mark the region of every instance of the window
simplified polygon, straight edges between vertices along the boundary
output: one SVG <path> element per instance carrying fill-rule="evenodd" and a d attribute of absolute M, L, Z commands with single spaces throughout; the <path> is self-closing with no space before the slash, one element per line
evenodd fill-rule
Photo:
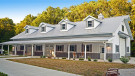
<path fill-rule="evenodd" d="M 45 27 L 41 27 L 41 32 L 45 32 Z"/>
<path fill-rule="evenodd" d="M 66 29 L 66 25 L 64 24 L 62 24 L 62 30 L 65 30 Z"/>
<path fill-rule="evenodd" d="M 86 45 L 86 51 L 88 52 L 92 52 L 92 45 L 90 44 L 91 45 Z"/>
<path fill-rule="evenodd" d="M 36 46 L 36 51 L 42 51 L 42 46 L 40 45 L 41 46 L 37 45 Z"/>
<path fill-rule="evenodd" d="M 93 22 L 95 21 L 88 21 L 88 27 L 93 27 Z"/>
<path fill-rule="evenodd" d="M 20 50 L 24 50 L 24 46 L 20 46 Z"/>
<path fill-rule="evenodd" d="M 116 52 L 119 52 L 119 45 L 116 45 Z"/>
<path fill-rule="evenodd" d="M 129 52 L 129 47 L 127 47 L 127 52 Z"/>
<path fill-rule="evenodd" d="M 76 51 L 76 45 L 70 45 L 70 51 Z"/>
<path fill-rule="evenodd" d="M 64 45 L 56 45 L 56 51 L 64 51 Z"/>
<path fill-rule="evenodd" d="M 29 33 L 29 31 L 30 30 L 26 29 L 26 33 Z"/>
<path fill-rule="evenodd" d="M 124 31 L 124 26 L 122 24 L 122 31 Z"/>
<path fill-rule="evenodd" d="M 104 53 L 104 48 L 100 48 L 102 49 L 102 53 Z"/>

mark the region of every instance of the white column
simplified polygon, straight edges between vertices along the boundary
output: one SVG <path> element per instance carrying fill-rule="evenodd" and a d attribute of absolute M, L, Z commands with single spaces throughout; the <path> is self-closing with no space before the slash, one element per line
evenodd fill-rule
<path fill-rule="evenodd" d="M 8 46 L 8 56 L 9 54 L 9 44 Z"/>
<path fill-rule="evenodd" d="M 32 57 L 33 55 L 33 43 L 32 45 Z"/>
<path fill-rule="evenodd" d="M 104 60 L 106 60 L 106 43 L 104 43 Z"/>
<path fill-rule="evenodd" d="M 16 54 L 16 44 L 15 47 L 15 51 L 14 49 L 15 52 L 15 56 Z"/>
<path fill-rule="evenodd" d="M 70 43 L 68 46 L 68 59 L 70 59 Z"/>
<path fill-rule="evenodd" d="M 86 59 L 86 43 L 85 45 L 85 61 Z"/>
<path fill-rule="evenodd" d="M 56 44 L 54 44 L 54 57 L 56 57 Z"/>
<path fill-rule="evenodd" d="M 45 44 L 42 45 L 43 56 L 45 56 Z"/>
<path fill-rule="evenodd" d="M 24 44 L 24 47 L 23 56 L 25 56 L 25 52 L 26 48 Z"/>
<path fill-rule="evenodd" d="M 3 54 L 3 44 L 2 47 L 1 54 Z"/>

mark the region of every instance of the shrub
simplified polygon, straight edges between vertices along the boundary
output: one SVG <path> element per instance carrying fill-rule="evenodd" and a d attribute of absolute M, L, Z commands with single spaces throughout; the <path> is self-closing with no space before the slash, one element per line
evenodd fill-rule
<path fill-rule="evenodd" d="M 125 62 L 125 64 L 129 62 L 129 59 L 125 57 L 121 57 L 120 59 L 124 64 Z"/>
<path fill-rule="evenodd" d="M 79 60 L 84 60 L 84 58 L 79 58 Z"/>
<path fill-rule="evenodd" d="M 40 56 L 40 58 L 46 58 L 46 56 Z"/>
<path fill-rule="evenodd" d="M 93 60 L 96 62 L 99 60 L 95 59 Z"/>
<path fill-rule="evenodd" d="M 7 74 L 0 72 L 0 76 L 9 76 Z"/>
<path fill-rule="evenodd" d="M 112 59 L 110 58 L 108 58 L 108 62 L 112 62 Z"/>
<path fill-rule="evenodd" d="M 66 57 L 62 57 L 62 59 L 66 59 Z"/>
<path fill-rule="evenodd" d="M 92 58 L 88 57 L 88 61 L 91 61 L 91 59 Z"/>

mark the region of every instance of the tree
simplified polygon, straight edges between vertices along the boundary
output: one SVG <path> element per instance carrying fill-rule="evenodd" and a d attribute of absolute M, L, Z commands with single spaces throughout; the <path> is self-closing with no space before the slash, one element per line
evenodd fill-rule
<path fill-rule="evenodd" d="M 24 20 L 19 23 L 16 24 L 15 29 L 16 34 L 18 34 L 24 31 L 24 27 L 27 25 L 30 25 L 33 21 L 33 19 L 34 21 L 36 17 L 31 15 L 30 13 L 29 15 L 27 15 L 24 19 Z"/>
<path fill-rule="evenodd" d="M 1 18 L 0 21 L 0 44 L 2 42 L 9 41 L 11 37 L 13 37 L 15 34 L 15 30 L 14 32 L 15 28 L 14 29 L 15 23 L 14 25 L 13 20 L 8 18 Z"/>
<path fill-rule="evenodd" d="M 45 10 L 47 11 L 43 11 L 41 14 L 40 13 L 34 21 L 33 21 L 31 25 L 36 26 L 40 26 L 38 25 L 42 22 L 53 24 L 56 24 L 64 18 L 66 16 L 64 16 L 66 11 L 67 11 L 66 7 L 65 9 L 60 9 L 59 7 L 55 8 L 54 8 L 50 6 Z"/>
<path fill-rule="evenodd" d="M 128 15 L 131 13 L 131 5 L 132 7 L 131 3 L 128 2 L 128 0 L 110 0 L 109 3 L 109 5 L 111 8 L 110 12 L 111 16 L 115 16 Z"/>

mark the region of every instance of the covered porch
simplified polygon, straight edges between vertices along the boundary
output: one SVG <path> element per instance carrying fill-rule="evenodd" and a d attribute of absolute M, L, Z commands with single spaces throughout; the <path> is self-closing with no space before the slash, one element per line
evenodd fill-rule
<path fill-rule="evenodd" d="M 3 45 L 9 45 L 7 46 L 11 45 L 13 46 L 12 49 L 14 55 L 22 55 L 26 56 L 24 55 L 31 56 L 38 56 L 55 57 L 65 57 L 69 59 L 72 58 L 84 58 L 85 60 L 89 57 L 93 59 L 101 59 L 105 60 L 110 57 L 110 55 L 112 52 L 112 43 L 107 43 L 109 38 L 111 37 L 95 37 L 93 38 L 79 38 L 67 39 L 63 39 L 47 40 L 38 40 L 22 41 L 12 41 L 1 43 L 3 48 Z"/>

